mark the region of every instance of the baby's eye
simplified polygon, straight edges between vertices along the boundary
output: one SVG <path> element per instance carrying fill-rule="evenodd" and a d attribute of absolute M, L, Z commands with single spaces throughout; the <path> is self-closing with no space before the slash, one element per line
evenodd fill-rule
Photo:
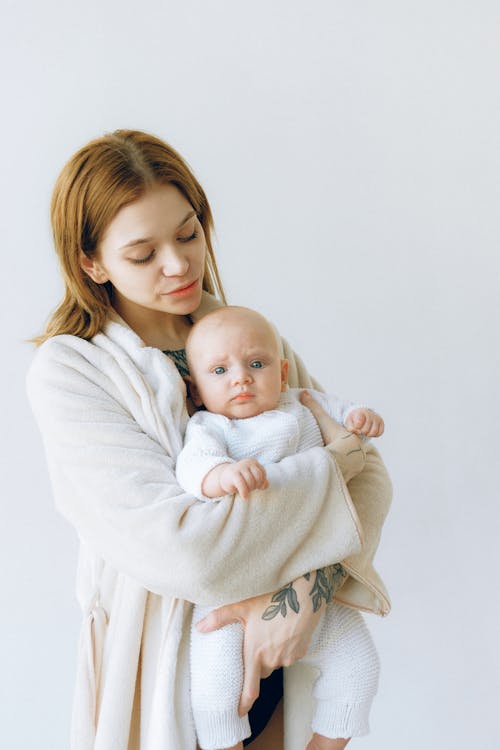
<path fill-rule="evenodd" d="M 263 362 L 259 360 L 252 361 L 250 366 L 253 368 L 262 368 L 263 366 Z"/>
<path fill-rule="evenodd" d="M 220 375 L 226 372 L 226 368 L 222 366 L 217 366 L 219 367 L 214 368 L 213 372 L 217 375 Z"/>

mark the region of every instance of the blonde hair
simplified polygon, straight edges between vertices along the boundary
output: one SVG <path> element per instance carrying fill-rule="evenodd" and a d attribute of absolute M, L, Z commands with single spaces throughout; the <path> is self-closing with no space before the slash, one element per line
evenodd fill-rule
<path fill-rule="evenodd" d="M 204 230 L 207 248 L 203 288 L 225 302 L 225 297 L 212 246 L 213 217 L 204 191 L 187 164 L 173 148 L 154 136 L 136 130 L 118 130 L 94 140 L 78 151 L 67 163 L 57 179 L 51 202 L 51 220 L 55 247 L 65 287 L 64 299 L 49 319 L 43 334 L 32 339 L 33 343 L 39 345 L 49 338 L 59 334 L 70 334 L 89 339 L 103 329 L 111 306 L 112 292 L 111 283 L 97 284 L 85 273 L 80 264 L 80 251 L 90 258 L 94 255 L 107 227 L 122 207 L 139 199 L 148 189 L 158 184 L 171 184 L 177 187 L 193 207 Z"/>

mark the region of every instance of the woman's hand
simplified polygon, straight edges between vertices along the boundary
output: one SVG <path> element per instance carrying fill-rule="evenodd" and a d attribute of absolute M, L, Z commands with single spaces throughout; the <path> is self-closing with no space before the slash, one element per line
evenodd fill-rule
<path fill-rule="evenodd" d="M 318 424 L 326 447 L 334 457 L 346 483 L 355 476 L 361 472 L 365 465 L 366 455 L 362 439 L 331 418 L 306 389 L 300 393 L 300 402 L 310 409 Z"/>
<path fill-rule="evenodd" d="M 266 594 L 258 596 L 214 610 L 197 624 L 197 628 L 202 632 L 208 632 L 234 622 L 240 622 L 244 627 L 243 659 L 244 663 L 244 678 L 239 710 L 240 717 L 247 713 L 259 695 L 260 679 L 269 676 L 273 670 L 281 666 L 288 666 L 305 655 L 312 635 L 325 605 L 327 594 L 315 600 L 314 605 L 311 596 L 311 581 L 302 577 L 272 595 Z"/>

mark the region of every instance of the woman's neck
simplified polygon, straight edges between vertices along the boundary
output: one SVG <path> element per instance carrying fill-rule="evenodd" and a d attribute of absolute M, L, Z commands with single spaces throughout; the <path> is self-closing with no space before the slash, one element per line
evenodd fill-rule
<path fill-rule="evenodd" d="M 134 305 L 120 304 L 120 300 L 114 300 L 114 307 L 116 311 L 143 341 L 146 345 L 164 350 L 176 350 L 184 348 L 187 337 L 192 323 L 189 316 L 171 314 Z"/>

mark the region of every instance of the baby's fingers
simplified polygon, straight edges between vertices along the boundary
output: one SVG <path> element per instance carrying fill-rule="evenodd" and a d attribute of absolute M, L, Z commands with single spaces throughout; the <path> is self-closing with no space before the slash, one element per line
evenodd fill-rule
<path fill-rule="evenodd" d="M 369 433 L 367 433 L 368 437 L 379 437 L 383 434 L 384 430 L 384 422 L 382 418 L 378 415 L 374 415 L 373 421 Z"/>
<path fill-rule="evenodd" d="M 266 472 L 263 466 L 257 463 L 250 467 L 250 470 L 255 481 L 255 485 L 254 489 L 265 489 L 269 486 L 268 484 Z"/>
<path fill-rule="evenodd" d="M 368 414 L 369 415 L 364 415 L 363 424 L 359 431 L 362 435 L 369 436 L 373 428 L 373 422 L 374 424 L 373 416 Z"/>
<path fill-rule="evenodd" d="M 237 476 L 234 482 L 235 487 L 238 493 L 242 499 L 247 500 L 249 496 L 249 488 L 245 477 L 243 472 Z"/>
<path fill-rule="evenodd" d="M 354 411 L 348 415 L 345 422 L 345 426 L 348 430 L 357 434 L 366 434 L 365 431 L 366 427 L 367 417 L 365 413 L 361 411 Z"/>
<path fill-rule="evenodd" d="M 260 475 L 253 466 L 249 466 L 242 470 L 242 475 L 247 487 L 249 491 L 251 491 L 258 488 L 260 484 Z"/>

